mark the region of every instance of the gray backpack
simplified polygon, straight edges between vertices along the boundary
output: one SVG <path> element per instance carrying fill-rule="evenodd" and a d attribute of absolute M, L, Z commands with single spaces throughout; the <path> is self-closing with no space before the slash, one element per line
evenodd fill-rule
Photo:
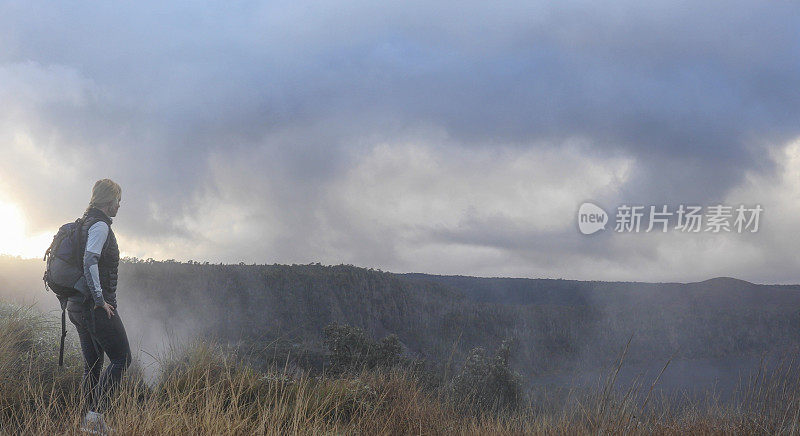
<path fill-rule="evenodd" d="M 64 343 L 66 334 L 66 308 L 67 298 L 80 292 L 73 287 L 83 274 L 83 253 L 81 237 L 82 218 L 72 222 L 65 224 L 60 227 L 50 246 L 46 251 L 43 260 L 47 262 L 43 278 L 46 289 L 55 293 L 61 305 L 62 313 L 62 331 L 59 355 L 59 366 L 63 366 Z"/>

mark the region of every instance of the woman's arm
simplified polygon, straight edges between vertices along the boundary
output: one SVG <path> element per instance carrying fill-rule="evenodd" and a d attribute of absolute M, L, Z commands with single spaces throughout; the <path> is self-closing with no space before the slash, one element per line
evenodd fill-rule
<path fill-rule="evenodd" d="M 99 221 L 89 228 L 86 249 L 84 253 L 84 276 L 92 298 L 94 302 L 95 307 L 104 307 L 110 318 L 113 312 L 113 308 L 105 302 L 100 284 L 98 262 L 109 231 L 108 225 L 105 222 Z"/>

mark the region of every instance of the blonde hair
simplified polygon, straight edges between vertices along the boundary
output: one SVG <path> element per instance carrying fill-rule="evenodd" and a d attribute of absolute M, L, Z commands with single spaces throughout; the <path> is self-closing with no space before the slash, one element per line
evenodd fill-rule
<path fill-rule="evenodd" d="M 115 182 L 109 179 L 101 179 L 96 182 L 92 190 L 92 195 L 90 201 L 89 207 L 103 208 L 112 204 L 121 199 L 121 187 Z"/>

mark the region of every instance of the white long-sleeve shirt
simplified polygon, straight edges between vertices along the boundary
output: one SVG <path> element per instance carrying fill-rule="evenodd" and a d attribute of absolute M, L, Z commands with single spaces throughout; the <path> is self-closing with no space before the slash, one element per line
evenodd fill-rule
<path fill-rule="evenodd" d="M 104 245 L 108 236 L 109 228 L 107 224 L 102 221 L 98 221 L 88 229 L 88 235 L 86 247 L 84 254 L 84 275 L 90 295 L 96 306 L 102 306 L 104 302 L 103 293 L 100 283 L 98 263 Z"/>

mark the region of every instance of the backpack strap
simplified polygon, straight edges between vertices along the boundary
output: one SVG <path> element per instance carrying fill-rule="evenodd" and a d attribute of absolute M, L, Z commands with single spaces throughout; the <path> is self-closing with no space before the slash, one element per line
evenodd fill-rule
<path fill-rule="evenodd" d="M 66 332 L 66 300 L 62 300 L 61 303 L 62 310 L 61 321 L 61 325 L 62 329 L 60 342 L 59 357 L 59 367 L 63 367 L 63 361 L 64 351 Z"/>
<path fill-rule="evenodd" d="M 83 228 L 85 221 L 82 217 L 76 220 L 76 225 L 75 230 L 77 233 L 77 244 L 73 247 L 74 253 L 74 259 L 76 259 L 78 263 L 82 268 L 83 264 L 83 253 L 84 255 L 86 241 L 83 240 Z"/>

